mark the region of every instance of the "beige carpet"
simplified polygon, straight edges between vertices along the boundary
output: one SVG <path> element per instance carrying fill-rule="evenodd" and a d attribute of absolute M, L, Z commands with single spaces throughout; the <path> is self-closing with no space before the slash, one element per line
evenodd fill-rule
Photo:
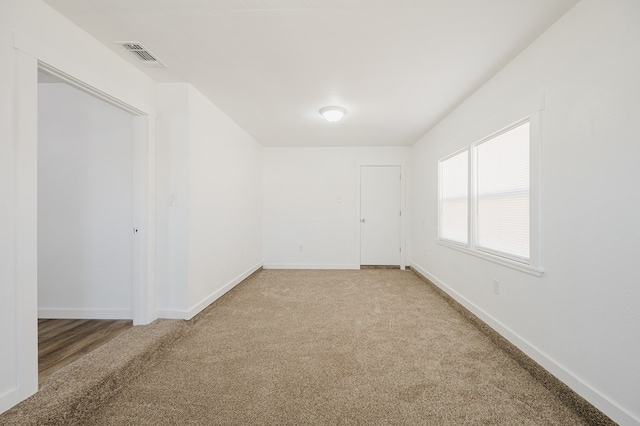
<path fill-rule="evenodd" d="M 586 424 L 585 420 L 566 406 L 411 271 L 375 270 L 355 271 L 261 271 L 237 287 L 198 316 L 192 326 L 180 328 L 181 337 L 127 374 L 131 379 L 110 388 L 98 404 L 79 405 L 78 412 L 58 417 L 40 418 L 39 424 L 131 425 L 244 425 L 267 424 L 290 425 L 313 424 L 348 425 L 437 425 L 446 424 L 563 425 Z M 95 356 L 116 358 L 129 335 L 127 331 Z M 28 424 L 29 405 L 29 401 L 3 418 L 9 423 Z"/>

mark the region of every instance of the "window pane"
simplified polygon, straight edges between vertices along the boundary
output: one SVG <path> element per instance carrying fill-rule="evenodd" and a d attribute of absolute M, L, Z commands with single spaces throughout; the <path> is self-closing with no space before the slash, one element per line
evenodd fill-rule
<path fill-rule="evenodd" d="M 440 169 L 441 173 L 441 201 L 440 224 L 440 238 L 462 243 L 467 244 L 468 238 L 468 151 L 465 151 L 446 160 L 442 161 Z"/>
<path fill-rule="evenodd" d="M 529 123 L 526 122 L 477 146 L 477 231 L 478 247 L 492 250 L 525 259 L 529 259 Z"/>

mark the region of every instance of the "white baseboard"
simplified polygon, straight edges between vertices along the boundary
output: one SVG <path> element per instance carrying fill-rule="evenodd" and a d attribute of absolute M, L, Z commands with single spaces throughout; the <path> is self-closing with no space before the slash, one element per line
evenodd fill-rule
<path fill-rule="evenodd" d="M 36 393 L 38 389 L 36 384 L 33 386 L 26 386 L 24 383 L 19 386 L 15 387 L 0 395 L 0 414 L 8 410 L 29 397 Z"/>
<path fill-rule="evenodd" d="M 360 269 L 360 265 L 356 264 L 266 264 L 262 267 L 265 269 L 295 269 L 318 270 L 355 270 Z"/>
<path fill-rule="evenodd" d="M 131 309 L 84 309 L 62 308 L 38 308 L 38 319 L 98 319 L 113 320 L 126 319 L 131 320 L 133 317 L 133 313 Z"/>
<path fill-rule="evenodd" d="M 259 262 L 236 277 L 219 289 L 210 294 L 209 296 L 193 306 L 188 310 L 186 319 L 190 319 L 200 312 L 216 300 L 218 299 L 245 279 L 262 267 L 263 267 L 263 262 Z"/>
<path fill-rule="evenodd" d="M 158 310 L 157 314 L 159 318 L 189 320 L 226 293 L 263 266 L 261 261 L 259 263 L 248 269 L 217 290 L 212 293 L 186 311 L 182 310 Z"/>
<path fill-rule="evenodd" d="M 165 319 L 181 319 L 186 320 L 188 315 L 187 311 L 181 310 L 158 310 L 157 313 L 158 318 Z"/>
<path fill-rule="evenodd" d="M 262 262 L 260 262 L 245 271 L 194 305 L 186 311 L 170 310 L 158 310 L 158 318 L 180 319 L 189 320 L 195 316 L 205 308 L 217 300 L 230 290 L 239 284 L 249 276 L 262 267 Z"/>
<path fill-rule="evenodd" d="M 497 320 L 423 268 L 412 262 L 410 267 L 428 279 L 510 342 L 520 349 L 528 356 L 590 403 L 620 425 L 640 425 L 640 419 L 635 417 L 603 395 L 582 380 L 571 373 L 568 369 L 515 333 L 507 326 Z"/>

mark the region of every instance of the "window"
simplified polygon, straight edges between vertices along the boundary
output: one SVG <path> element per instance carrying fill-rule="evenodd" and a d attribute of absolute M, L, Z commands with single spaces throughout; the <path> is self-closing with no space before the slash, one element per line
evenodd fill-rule
<path fill-rule="evenodd" d="M 531 185 L 537 175 L 532 180 L 532 132 L 537 137 L 532 121 L 537 124 L 537 117 L 528 117 L 471 145 L 465 149 L 444 158 L 439 163 L 439 238 L 442 243 L 490 260 L 539 273 L 538 258 L 535 254 L 538 242 L 535 236 L 537 226 L 532 219 L 536 219 L 535 210 L 537 195 Z"/>
<path fill-rule="evenodd" d="M 440 162 L 441 191 L 440 214 L 441 219 L 440 226 L 440 238 L 459 243 L 468 244 L 468 150 L 464 150 Z"/>
<path fill-rule="evenodd" d="M 477 198 L 476 204 L 477 236 L 476 243 L 478 248 L 515 258 L 519 260 L 528 260 L 529 256 L 529 122 L 527 121 L 475 145 Z"/>

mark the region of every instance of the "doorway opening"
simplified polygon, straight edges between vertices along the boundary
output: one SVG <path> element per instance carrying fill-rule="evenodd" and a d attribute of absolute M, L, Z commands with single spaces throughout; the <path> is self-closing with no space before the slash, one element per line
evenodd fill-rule
<path fill-rule="evenodd" d="M 47 378 L 60 369 L 72 363 L 84 355 L 98 348 L 127 330 L 133 326 L 131 320 L 65 319 L 38 319 L 38 379 L 40 388 Z"/>
<path fill-rule="evenodd" d="M 38 337 L 39 372 L 41 379 L 107 341 L 132 325 L 134 306 L 135 227 L 134 222 L 134 169 L 135 119 L 134 115 L 77 88 L 43 69 L 38 69 L 37 209 Z"/>

